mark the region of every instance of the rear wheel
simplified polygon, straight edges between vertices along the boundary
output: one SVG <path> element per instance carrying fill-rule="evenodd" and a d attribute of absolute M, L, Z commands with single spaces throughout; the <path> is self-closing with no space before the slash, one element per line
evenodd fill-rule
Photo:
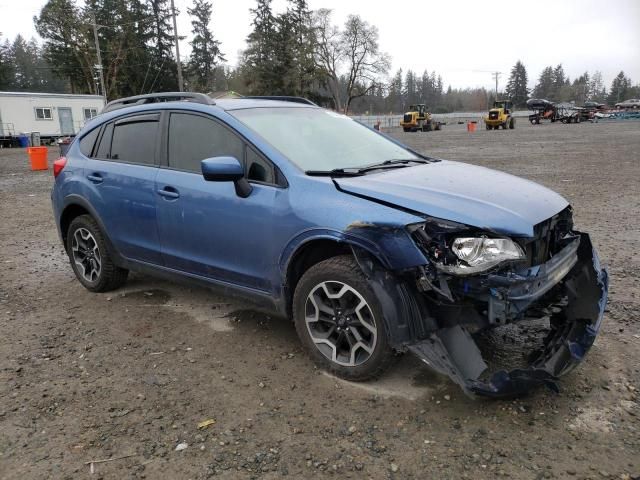
<path fill-rule="evenodd" d="M 487 124 L 486 126 L 486 130 L 492 130 L 492 127 L 491 126 Z"/>
<path fill-rule="evenodd" d="M 407 127 L 403 127 L 403 131 L 405 132 L 409 132 L 410 130 L 411 129 Z"/>
<path fill-rule="evenodd" d="M 93 292 L 106 292 L 117 288 L 124 284 L 128 275 L 128 270 L 116 266 L 107 247 L 105 238 L 96 221 L 89 215 L 80 215 L 72 221 L 67 232 L 67 250 L 71 265 L 77 278 L 84 287 Z"/>
<path fill-rule="evenodd" d="M 509 129 L 514 129 L 515 127 L 515 119 L 512 117 L 511 116 L 509 123 Z"/>
<path fill-rule="evenodd" d="M 386 327 L 379 302 L 357 264 L 351 256 L 339 256 L 321 262 L 311 267 L 301 278 L 295 290 L 293 302 L 293 314 L 296 330 L 302 343 L 316 364 L 336 375 L 347 380 L 362 381 L 377 377 L 389 366 L 393 358 L 393 351 L 388 344 Z"/>

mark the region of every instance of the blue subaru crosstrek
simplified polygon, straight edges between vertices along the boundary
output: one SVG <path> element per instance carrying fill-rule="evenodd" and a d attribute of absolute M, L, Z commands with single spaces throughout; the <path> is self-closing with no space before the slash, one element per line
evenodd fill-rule
<path fill-rule="evenodd" d="M 563 197 L 538 184 L 490 169 L 427 157 L 360 123 L 299 98 L 273 97 L 214 100 L 199 93 L 164 93 L 116 100 L 83 128 L 64 157 L 55 162 L 52 198 L 56 223 L 76 277 L 89 291 L 102 292 L 123 286 L 130 270 L 203 284 L 226 294 L 242 297 L 258 309 L 291 318 L 303 345 L 317 364 L 343 378 L 362 381 L 380 375 L 398 352 L 412 352 L 433 368 L 449 376 L 468 393 L 498 397 L 521 394 L 540 384 L 557 389 L 556 378 L 572 369 L 588 352 L 601 326 L 609 281 L 587 234 L 574 230 L 571 208 Z M 542 324 L 546 334 L 533 346 L 526 364 L 490 369 L 484 359 L 494 354 L 476 340 L 486 332 L 518 321 Z"/>

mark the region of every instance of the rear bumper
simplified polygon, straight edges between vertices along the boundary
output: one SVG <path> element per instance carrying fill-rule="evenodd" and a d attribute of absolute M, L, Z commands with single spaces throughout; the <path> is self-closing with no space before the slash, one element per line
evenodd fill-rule
<path fill-rule="evenodd" d="M 490 119 L 487 117 L 485 117 L 484 120 L 485 124 L 491 126 L 498 126 L 503 124 L 505 122 L 499 119 Z"/>
<path fill-rule="evenodd" d="M 526 368 L 516 368 L 510 371 L 500 370 L 480 378 L 487 369 L 479 349 L 472 337 L 462 324 L 442 328 L 432 333 L 429 338 L 409 346 L 410 350 L 435 369 L 447 375 L 464 389 L 467 393 L 495 397 L 507 397 L 520 395 L 540 385 L 546 385 L 557 391 L 557 379 L 581 362 L 592 345 L 600 329 L 608 294 L 608 271 L 600 265 L 599 257 L 587 234 L 577 232 L 577 238 L 545 264 L 509 275 L 489 275 L 481 281 L 488 291 L 486 321 L 492 327 L 520 319 L 531 306 L 556 307 L 549 320 L 550 328 L 542 348 L 529 356 L 530 362 Z M 562 300 L 560 309 L 547 294 L 552 290 Z M 550 301 L 549 305 L 539 304 Z"/>

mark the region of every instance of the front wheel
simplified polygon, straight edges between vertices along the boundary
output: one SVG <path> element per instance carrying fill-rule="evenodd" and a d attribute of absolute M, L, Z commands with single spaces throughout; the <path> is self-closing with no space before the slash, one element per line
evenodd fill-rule
<path fill-rule="evenodd" d="M 386 327 L 379 302 L 357 264 L 351 256 L 339 256 L 321 262 L 313 266 L 302 276 L 295 290 L 293 302 L 293 314 L 296 331 L 303 345 L 316 364 L 339 377 L 354 381 L 363 381 L 378 377 L 390 364 L 393 359 L 393 351 L 388 344 Z"/>
<path fill-rule="evenodd" d="M 515 127 L 515 120 L 512 116 L 509 122 L 509 129 L 514 129 Z"/>
<path fill-rule="evenodd" d="M 77 278 L 84 287 L 93 292 L 106 292 L 117 288 L 124 284 L 128 275 L 128 270 L 116 266 L 108 249 L 105 238 L 96 221 L 89 215 L 82 215 L 75 218 L 71 223 L 67 231 L 67 252 L 74 272 Z"/>

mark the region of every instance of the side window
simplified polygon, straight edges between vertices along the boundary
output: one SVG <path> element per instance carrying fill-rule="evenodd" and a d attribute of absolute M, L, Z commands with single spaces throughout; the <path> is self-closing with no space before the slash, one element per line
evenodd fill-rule
<path fill-rule="evenodd" d="M 159 128 L 158 115 L 151 115 L 149 116 L 139 116 L 128 119 L 121 120 L 116 122 L 113 128 L 110 155 L 110 160 L 147 165 L 154 165 L 155 161 L 155 152 L 157 141 L 157 135 Z"/>
<path fill-rule="evenodd" d="M 100 131 L 100 127 L 95 128 L 87 134 L 81 139 L 79 144 L 81 153 L 89 158 L 91 155 L 97 138 Z"/>
<path fill-rule="evenodd" d="M 248 180 L 250 180 L 274 184 L 275 180 L 274 169 L 273 165 L 265 160 L 252 149 L 251 147 L 247 146 L 246 153 L 246 175 Z"/>
<path fill-rule="evenodd" d="M 219 156 L 233 156 L 242 162 L 243 154 L 243 143 L 240 138 L 231 131 L 217 122 L 213 120 L 197 115 L 178 113 L 172 113 L 170 117 L 168 141 L 169 167 L 197 173 L 201 172 L 201 161 L 207 158 Z"/>
<path fill-rule="evenodd" d="M 111 146 L 111 142 L 113 130 L 113 123 L 109 123 L 103 130 L 103 133 L 100 140 L 99 144 L 94 155 L 94 158 L 103 159 L 108 159 L 109 157 Z"/>

